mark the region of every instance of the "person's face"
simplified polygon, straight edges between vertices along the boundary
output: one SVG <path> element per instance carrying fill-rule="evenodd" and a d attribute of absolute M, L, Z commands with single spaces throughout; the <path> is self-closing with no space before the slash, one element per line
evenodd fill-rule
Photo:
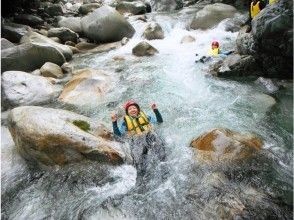
<path fill-rule="evenodd" d="M 217 49 L 218 48 L 217 45 L 212 45 L 212 49 Z"/>
<path fill-rule="evenodd" d="M 138 110 L 136 106 L 132 105 L 128 108 L 128 115 L 134 117 L 136 117 L 138 114 Z"/>

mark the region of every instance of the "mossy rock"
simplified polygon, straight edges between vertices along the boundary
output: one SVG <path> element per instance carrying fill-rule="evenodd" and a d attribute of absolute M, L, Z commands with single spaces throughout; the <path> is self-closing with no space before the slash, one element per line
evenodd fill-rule
<path fill-rule="evenodd" d="M 75 120 L 74 119 L 73 124 L 78 127 L 82 130 L 88 132 L 90 129 L 90 124 L 88 122 L 81 120 Z"/>

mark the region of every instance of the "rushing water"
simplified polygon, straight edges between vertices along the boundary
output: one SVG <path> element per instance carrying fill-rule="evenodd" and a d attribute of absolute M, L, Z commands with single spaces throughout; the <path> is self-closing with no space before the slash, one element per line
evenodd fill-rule
<path fill-rule="evenodd" d="M 160 51 L 153 57 L 136 57 L 132 55 L 132 48 L 140 41 L 145 25 L 142 21 L 131 21 L 136 30 L 135 36 L 123 47 L 106 53 L 77 55 L 72 62 L 76 69 L 88 67 L 105 70 L 116 79 L 112 88 L 101 101 L 75 110 L 106 124 L 111 128 L 110 114 L 114 111 L 119 111 L 124 101 L 130 99 L 136 100 L 147 114 L 151 114 L 150 103 L 156 102 L 164 120 L 163 124 L 157 127 L 157 131 L 164 140 L 167 154 L 166 160 L 149 170 L 146 179 L 138 184 L 136 169 L 129 164 L 116 167 L 88 162 L 67 166 L 62 168 L 54 167 L 48 172 L 29 171 L 21 157 L 17 153 L 6 128 L 2 126 L 2 154 L 1 158 L 2 170 L 2 219 L 228 219 L 232 218 L 251 219 L 292 219 L 292 179 L 293 175 L 292 148 L 293 117 L 292 113 L 292 82 L 285 82 L 284 88 L 273 95 L 276 101 L 264 93 L 265 91 L 251 80 L 235 81 L 209 77 L 206 73 L 207 65 L 195 64 L 196 53 L 204 56 L 212 40 L 219 40 L 223 49 L 233 49 L 237 33 L 225 32 L 223 23 L 213 29 L 205 31 L 186 29 L 192 18 L 191 10 L 170 14 L 149 14 L 148 19 L 158 22 L 164 28 L 165 36 L 164 40 L 153 40 L 148 42 Z M 223 127 L 239 132 L 253 132 L 264 140 L 264 149 L 251 160 L 236 164 L 227 164 L 205 165 L 197 163 L 193 156 L 193 151 L 188 147 L 191 139 L 215 127 Z M 181 38 L 186 35 L 195 36 L 196 42 L 181 44 Z M 126 61 L 115 61 L 111 58 L 118 55 L 123 56 Z M 63 108 L 56 103 L 55 107 Z"/>

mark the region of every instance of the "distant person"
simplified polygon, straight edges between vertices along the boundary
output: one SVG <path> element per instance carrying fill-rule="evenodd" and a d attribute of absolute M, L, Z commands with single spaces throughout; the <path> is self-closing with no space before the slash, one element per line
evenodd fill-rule
<path fill-rule="evenodd" d="M 279 1 L 277 0 L 269 0 L 268 4 L 269 2 L 269 5 L 271 5 L 275 3 Z"/>
<path fill-rule="evenodd" d="M 252 27 L 251 22 L 254 17 L 260 13 L 260 11 L 267 5 L 263 2 L 265 1 L 259 0 L 252 0 L 250 4 L 249 11 L 249 18 L 246 23 L 249 26 L 246 31 L 248 34 L 251 31 Z M 271 1 L 276 1 L 274 0 L 268 0 Z"/>
<path fill-rule="evenodd" d="M 113 126 L 113 130 L 114 134 L 118 136 L 122 136 L 126 134 L 130 136 L 146 134 L 152 130 L 152 124 L 160 123 L 164 122 L 161 115 L 156 105 L 157 104 L 152 104 L 151 107 L 156 117 L 156 118 L 147 115 L 142 111 L 137 103 L 133 101 L 127 101 L 124 106 L 126 114 L 124 117 L 124 121 L 120 124 L 119 128 L 117 122 L 118 119 L 116 113 L 111 116 Z"/>
<path fill-rule="evenodd" d="M 215 58 L 221 56 L 226 56 L 234 52 L 235 51 L 222 51 L 220 48 L 219 42 L 217 41 L 213 41 L 210 48 L 208 52 L 208 56 L 202 56 L 200 59 L 195 61 L 196 63 L 199 62 L 204 63 L 212 59 L 213 58 Z"/>

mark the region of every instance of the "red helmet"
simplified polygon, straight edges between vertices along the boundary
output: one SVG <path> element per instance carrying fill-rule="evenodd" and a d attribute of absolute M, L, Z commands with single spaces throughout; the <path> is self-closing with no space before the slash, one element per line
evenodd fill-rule
<path fill-rule="evenodd" d="M 135 102 L 135 101 L 131 100 L 127 101 L 124 105 L 124 108 L 126 111 L 127 114 L 127 111 L 130 106 L 135 105 L 138 109 L 140 112 L 140 108 L 139 105 Z"/>
<path fill-rule="evenodd" d="M 212 46 L 216 46 L 219 47 L 219 42 L 217 41 L 213 41 L 212 44 Z"/>

